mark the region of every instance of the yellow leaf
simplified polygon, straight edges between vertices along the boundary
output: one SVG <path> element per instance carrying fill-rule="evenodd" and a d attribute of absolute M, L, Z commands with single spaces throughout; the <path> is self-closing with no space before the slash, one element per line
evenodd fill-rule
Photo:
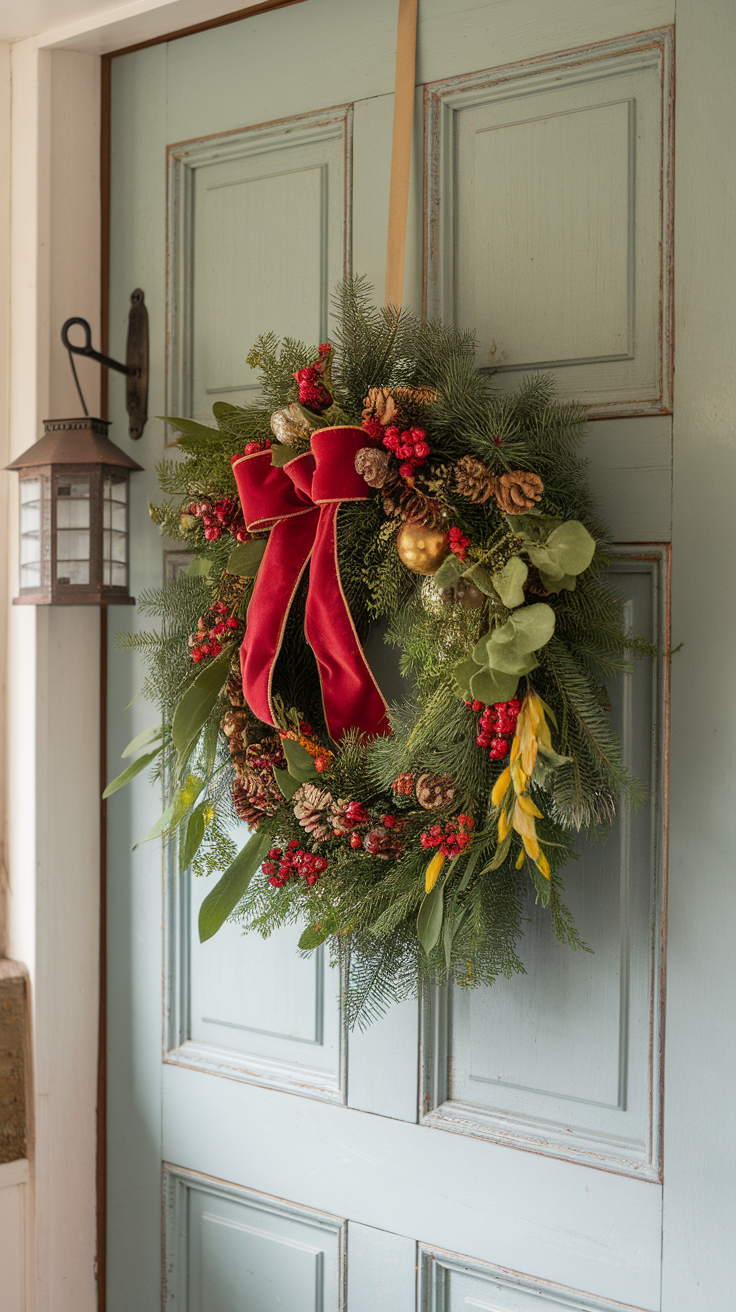
<path fill-rule="evenodd" d="M 516 861 L 515 865 L 518 870 L 523 866 L 525 858 L 525 852 L 523 848 L 522 848 Z"/>
<path fill-rule="evenodd" d="M 522 841 L 527 854 L 536 862 L 541 854 L 538 841 L 535 835 L 522 834 Z"/>
<path fill-rule="evenodd" d="M 527 780 L 527 775 L 522 768 L 520 761 L 516 760 L 512 764 L 510 768 L 511 775 L 516 793 L 522 793 L 526 790 Z"/>
<path fill-rule="evenodd" d="M 511 772 L 508 766 L 506 767 L 494 784 L 491 795 L 491 800 L 494 806 L 499 806 L 505 795 L 511 782 Z"/>
<path fill-rule="evenodd" d="M 539 855 L 536 860 L 536 863 L 540 871 L 546 879 L 550 879 L 550 869 L 548 861 L 544 853 L 540 851 Z"/>
<path fill-rule="evenodd" d="M 425 892 L 430 893 L 434 887 L 442 867 L 446 858 L 441 851 L 437 851 L 427 867 L 425 874 Z"/>
<path fill-rule="evenodd" d="M 518 729 L 513 738 L 511 746 L 510 759 L 513 763 L 519 756 L 521 749 L 519 734 Z"/>
<path fill-rule="evenodd" d="M 543 814 L 537 807 L 532 800 L 529 795 L 525 793 L 518 797 L 518 803 L 521 808 L 531 816 L 539 818 L 544 818 Z"/>
<path fill-rule="evenodd" d="M 502 810 L 500 813 L 498 823 L 498 838 L 501 843 L 506 837 L 511 827 L 510 817 L 506 811 Z"/>

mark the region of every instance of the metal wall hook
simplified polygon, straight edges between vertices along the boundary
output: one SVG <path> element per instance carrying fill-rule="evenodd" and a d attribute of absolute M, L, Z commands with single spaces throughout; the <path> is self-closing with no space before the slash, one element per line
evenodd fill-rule
<path fill-rule="evenodd" d="M 87 410 L 74 366 L 73 354 L 81 355 L 126 375 L 126 407 L 129 418 L 129 436 L 135 440 L 141 438 L 147 418 L 148 364 L 149 354 L 148 329 L 148 316 L 143 290 L 135 289 L 130 298 L 131 302 L 129 313 L 126 349 L 126 364 L 122 363 L 93 349 L 91 329 L 88 321 L 80 317 L 72 317 L 66 320 L 61 331 L 62 341 L 70 356 L 70 363 L 85 414 Z M 84 332 L 85 342 L 79 346 L 69 340 L 69 329 L 79 324 Z"/>

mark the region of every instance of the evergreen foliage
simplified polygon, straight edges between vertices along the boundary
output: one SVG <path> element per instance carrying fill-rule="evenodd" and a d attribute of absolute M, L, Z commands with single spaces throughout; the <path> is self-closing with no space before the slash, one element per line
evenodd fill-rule
<path fill-rule="evenodd" d="M 530 777 L 531 796 L 542 813 L 536 832 L 549 860 L 548 873 L 531 858 L 515 832 L 504 845 L 491 792 L 507 761 L 494 762 L 476 745 L 477 717 L 459 692 L 452 668 L 511 615 L 494 592 L 481 608 L 466 611 L 402 564 L 396 549 L 397 520 L 386 519 L 379 491 L 360 502 L 343 504 L 338 515 L 338 553 L 342 584 L 360 638 L 380 620 L 412 693 L 391 710 L 392 734 L 366 742 L 353 732 L 336 745 L 327 741 L 316 662 L 303 634 L 304 577 L 289 617 L 274 677 L 275 701 L 284 708 L 284 729 L 301 716 L 334 757 L 318 784 L 334 798 L 363 801 L 375 826 L 387 812 L 400 822 L 401 843 L 389 859 L 332 837 L 309 836 L 285 798 L 273 823 L 281 849 L 292 839 L 328 861 L 327 869 L 313 885 L 294 877 L 275 889 L 263 873 L 251 877 L 235 915 L 244 926 L 266 936 L 283 923 L 307 923 L 304 946 L 329 939 L 333 957 L 349 980 L 346 1005 L 350 1023 L 364 1024 L 422 984 L 453 979 L 464 989 L 524 970 L 517 951 L 527 890 L 549 907 L 554 932 L 573 948 L 583 947 L 562 900 L 561 868 L 574 857 L 571 832 L 611 823 L 622 795 L 635 804 L 642 799 L 640 785 L 627 774 L 609 718 L 604 680 L 628 669 L 631 653 L 652 654 L 651 646 L 625 632 L 620 602 L 605 580 L 608 546 L 585 482 L 585 464 L 579 453 L 584 414 L 579 406 L 557 403 L 548 377 L 531 376 L 514 395 L 500 394 L 475 367 L 475 340 L 450 326 L 375 307 L 366 281 L 354 278 L 339 288 L 330 390 L 334 401 L 322 424 L 359 423 L 370 387 L 432 387 L 437 394 L 431 403 L 405 400 L 401 422 L 423 426 L 432 452 L 416 483 L 441 500 L 450 518 L 471 540 L 467 561 L 491 573 L 526 548 L 510 522 L 491 501 L 481 505 L 457 495 L 451 468 L 460 457 L 474 455 L 496 476 L 517 469 L 533 471 L 544 481 L 543 516 L 582 523 L 597 543 L 592 561 L 570 585 L 543 597 L 555 614 L 554 636 L 536 652 L 537 667 L 520 680 L 518 696 L 533 688 L 547 706 L 557 764 Z M 173 791 L 195 770 L 211 813 L 192 867 L 198 875 L 224 870 L 246 836 L 233 831 L 232 766 L 220 724 L 230 704 L 223 690 L 185 761 L 173 750 L 172 723 L 177 705 L 198 674 L 186 640 L 233 579 L 226 571 L 233 539 L 206 540 L 201 522 L 186 515 L 192 501 L 235 496 L 231 459 L 248 443 L 271 438 L 270 414 L 299 398 L 294 375 L 316 357 L 316 348 L 269 333 L 259 338 L 248 359 L 261 373 L 260 401 L 247 409 L 218 403 L 212 429 L 181 420 L 177 458 L 158 467 L 166 502 L 150 512 L 168 536 L 182 539 L 198 558 L 196 574 L 142 597 L 141 610 L 161 621 L 158 630 L 121 639 L 148 663 L 144 694 L 159 705 L 164 729 L 162 761 Z M 441 933 L 429 948 L 417 938 L 417 916 L 424 903 L 428 853 L 418 840 L 431 824 L 444 825 L 462 813 L 474 817 L 473 842 L 440 874 Z M 431 813 L 391 786 L 405 774 L 451 777 L 455 792 Z M 244 622 L 252 583 L 247 582 L 233 614 Z M 189 811 L 171 834 L 184 832 Z"/>

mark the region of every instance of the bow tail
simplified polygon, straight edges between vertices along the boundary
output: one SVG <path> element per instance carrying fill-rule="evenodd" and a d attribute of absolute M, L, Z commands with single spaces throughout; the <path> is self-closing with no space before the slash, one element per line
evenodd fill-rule
<path fill-rule="evenodd" d="M 272 703 L 272 686 L 274 667 L 282 645 L 284 631 L 295 595 L 314 546 L 319 514 L 316 509 L 277 522 L 270 533 L 267 547 L 260 566 L 249 605 L 246 633 L 241 648 L 241 666 L 244 697 L 251 710 L 265 723 L 276 725 Z"/>
<path fill-rule="evenodd" d="M 342 588 L 337 552 L 337 517 L 339 502 L 322 505 L 310 570 L 310 584 L 305 613 L 305 633 L 317 661 L 321 680 L 325 718 L 331 738 L 337 742 L 348 729 L 356 728 L 371 737 L 389 732 L 387 705 L 368 665 Z"/>

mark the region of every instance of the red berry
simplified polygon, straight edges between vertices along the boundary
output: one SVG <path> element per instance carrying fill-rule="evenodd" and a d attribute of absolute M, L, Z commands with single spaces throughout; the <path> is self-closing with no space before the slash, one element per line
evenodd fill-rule
<path fill-rule="evenodd" d="M 352 849 L 357 849 L 362 847 L 362 839 L 360 835 L 356 833 L 352 833 L 350 837 L 350 845 Z"/>
<path fill-rule="evenodd" d="M 226 620 L 226 625 L 230 630 L 239 628 L 239 622 L 233 615 Z"/>
<path fill-rule="evenodd" d="M 481 711 L 484 707 L 485 704 L 480 701 L 476 699 L 472 704 L 472 710 L 475 712 Z"/>
<path fill-rule="evenodd" d="M 490 760 L 497 760 L 502 758 L 508 753 L 508 742 L 504 739 L 496 738 L 491 741 L 489 756 Z"/>
<path fill-rule="evenodd" d="M 397 822 L 395 817 L 391 815 L 384 815 L 382 818 L 382 823 L 384 826 L 389 828 L 395 826 Z"/>
<path fill-rule="evenodd" d="M 330 762 L 326 756 L 317 756 L 314 760 L 315 769 L 320 773 L 321 773 L 327 770 Z"/>

